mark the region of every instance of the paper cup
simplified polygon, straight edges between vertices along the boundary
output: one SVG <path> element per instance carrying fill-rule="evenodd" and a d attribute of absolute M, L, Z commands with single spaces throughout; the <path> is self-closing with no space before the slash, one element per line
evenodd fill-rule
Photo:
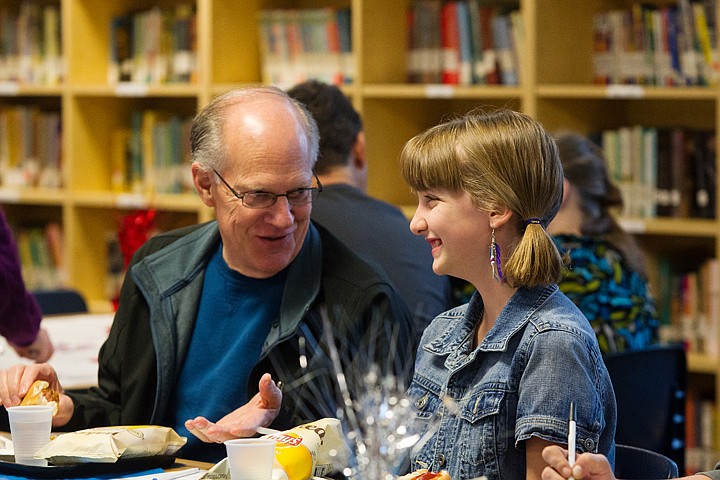
<path fill-rule="evenodd" d="M 225 442 L 228 458 L 228 464 L 231 480 L 271 480 L 274 460 L 275 441 L 271 439 L 257 438 L 243 438 L 230 440 Z"/>
<path fill-rule="evenodd" d="M 20 464 L 38 466 L 47 466 L 47 459 L 34 459 L 35 452 L 50 442 L 51 427 L 53 410 L 53 406 L 15 406 L 7 409 L 16 463 Z"/>

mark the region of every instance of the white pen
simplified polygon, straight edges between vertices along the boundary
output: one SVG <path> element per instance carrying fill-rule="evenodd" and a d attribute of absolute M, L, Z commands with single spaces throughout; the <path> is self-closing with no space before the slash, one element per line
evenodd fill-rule
<path fill-rule="evenodd" d="M 571 467 L 575 464 L 576 449 L 576 414 L 574 402 L 571 401 L 570 404 L 568 424 L 568 461 Z"/>

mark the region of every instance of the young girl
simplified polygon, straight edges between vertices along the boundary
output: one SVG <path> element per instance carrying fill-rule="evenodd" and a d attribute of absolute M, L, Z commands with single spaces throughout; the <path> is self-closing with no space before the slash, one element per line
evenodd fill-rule
<path fill-rule="evenodd" d="M 563 269 L 562 258 L 545 229 L 558 210 L 562 197 L 563 173 L 556 146 L 551 136 L 532 118 L 506 109 L 490 113 L 474 112 L 432 128 L 408 141 L 401 154 L 400 163 L 404 179 L 418 195 L 419 205 L 410 225 L 414 233 L 424 236 L 432 249 L 434 273 L 451 275 L 469 281 L 477 290 L 469 303 L 437 316 L 425 331 L 416 358 L 414 378 L 409 390 L 425 432 L 413 452 L 411 469 L 448 470 L 453 479 L 464 480 L 478 477 L 539 479 L 545 464 L 541 455 L 542 448 L 551 444 L 568 445 L 568 408 L 573 401 L 577 415 L 577 450 L 603 453 L 613 461 L 616 414 L 614 393 L 593 331 L 584 316 L 556 285 Z"/>

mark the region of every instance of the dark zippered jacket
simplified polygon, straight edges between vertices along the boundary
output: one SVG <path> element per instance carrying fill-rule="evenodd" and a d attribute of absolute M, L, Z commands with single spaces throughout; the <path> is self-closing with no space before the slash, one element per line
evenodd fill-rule
<path fill-rule="evenodd" d="M 283 408 L 272 427 L 286 429 L 310 420 L 339 415 L 337 372 L 332 365 L 321 310 L 325 313 L 352 396 L 363 392 L 364 376 L 374 359 L 383 372 L 392 372 L 404 381 L 411 379 L 416 337 L 408 311 L 383 274 L 370 266 L 320 226 L 311 224 L 302 249 L 289 268 L 280 311 L 264 344 L 260 359 L 251 372 L 248 388 L 249 397 L 257 392 L 259 378 L 267 371 L 283 384 Z M 83 392 L 69 392 L 75 403 L 74 416 L 62 431 L 109 425 L 165 424 L 165 417 L 192 333 L 201 294 L 206 266 L 220 239 L 217 222 L 207 223 L 161 234 L 151 239 L 136 252 L 122 287 L 119 305 L 109 336 L 99 354 L 98 386 Z"/>

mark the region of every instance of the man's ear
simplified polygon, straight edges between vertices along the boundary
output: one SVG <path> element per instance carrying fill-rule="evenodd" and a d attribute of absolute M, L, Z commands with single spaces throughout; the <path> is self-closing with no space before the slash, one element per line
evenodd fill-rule
<path fill-rule="evenodd" d="M 367 166 L 366 151 L 366 142 L 364 132 L 360 131 L 356 137 L 353 147 L 353 152 L 352 150 L 353 158 L 353 165 L 356 169 L 360 170 L 364 170 Z"/>
<path fill-rule="evenodd" d="M 201 200 L 207 207 L 215 207 L 215 199 L 211 188 L 214 181 L 214 172 L 205 170 L 199 163 L 194 162 L 191 167 L 194 186 Z"/>

